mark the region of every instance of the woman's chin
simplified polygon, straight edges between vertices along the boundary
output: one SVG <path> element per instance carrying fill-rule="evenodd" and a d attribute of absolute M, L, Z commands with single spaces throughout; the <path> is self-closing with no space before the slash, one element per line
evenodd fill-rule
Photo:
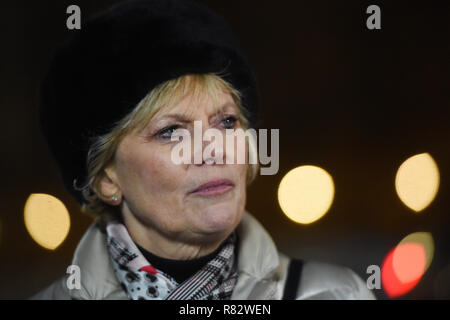
<path fill-rule="evenodd" d="M 200 228 L 204 234 L 212 236 L 223 236 L 232 232 L 234 228 L 238 225 L 242 217 L 242 213 L 239 213 L 234 210 L 223 208 L 212 208 L 207 210 L 200 215 L 201 220 L 199 222 Z"/>

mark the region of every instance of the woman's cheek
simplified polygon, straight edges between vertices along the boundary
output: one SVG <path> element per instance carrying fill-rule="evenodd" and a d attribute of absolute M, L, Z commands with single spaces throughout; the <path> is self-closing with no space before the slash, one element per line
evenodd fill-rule
<path fill-rule="evenodd" d="M 170 154 L 167 150 L 154 150 L 156 151 L 147 157 L 145 163 L 141 164 L 142 170 L 141 175 L 146 181 L 148 185 L 157 189 L 157 192 L 164 192 L 177 190 L 181 180 L 182 182 L 183 172 L 182 165 L 176 165 L 171 161 Z"/>

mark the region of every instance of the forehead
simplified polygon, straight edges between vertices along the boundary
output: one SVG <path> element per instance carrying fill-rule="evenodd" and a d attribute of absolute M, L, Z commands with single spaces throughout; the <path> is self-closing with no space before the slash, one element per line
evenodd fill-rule
<path fill-rule="evenodd" d="M 222 91 L 217 91 L 209 95 L 207 92 L 201 92 L 197 94 L 186 93 L 184 96 L 177 101 L 168 104 L 156 113 L 153 120 L 164 118 L 171 116 L 181 116 L 185 118 L 190 118 L 194 119 L 206 115 L 211 116 L 223 112 L 237 111 L 237 107 L 230 93 Z"/>

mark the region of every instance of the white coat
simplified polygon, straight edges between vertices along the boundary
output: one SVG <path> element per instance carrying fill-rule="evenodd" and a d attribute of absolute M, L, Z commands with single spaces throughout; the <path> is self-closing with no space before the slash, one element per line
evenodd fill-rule
<path fill-rule="evenodd" d="M 239 277 L 231 297 L 231 299 L 277 300 L 282 298 L 284 288 L 286 280 L 287 270 L 290 259 L 278 251 L 271 237 L 256 219 L 246 211 L 237 229 L 240 241 L 239 245 L 238 264 Z M 98 227 L 97 223 L 93 223 L 82 238 L 75 251 L 72 264 L 79 266 L 81 275 L 80 281 L 81 289 L 68 289 L 67 282 L 68 275 L 58 280 L 42 291 L 35 295 L 31 299 L 93 299 L 97 300 L 106 299 L 129 299 L 121 287 L 115 275 L 106 246 L 106 236 Z M 374 299 L 374 296 L 358 275 L 348 268 L 319 262 L 306 261 L 303 265 L 300 283 L 297 289 L 296 299 Z"/>

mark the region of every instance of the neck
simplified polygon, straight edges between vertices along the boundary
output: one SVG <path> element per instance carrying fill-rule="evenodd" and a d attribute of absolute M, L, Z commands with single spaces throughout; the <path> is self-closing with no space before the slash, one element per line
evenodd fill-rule
<path fill-rule="evenodd" d="M 229 234 L 218 237 L 211 238 L 206 241 L 188 241 L 174 237 L 170 237 L 162 232 L 161 232 L 150 223 L 143 222 L 136 218 L 135 215 L 130 212 L 124 211 L 122 215 L 124 223 L 133 241 L 146 250 L 159 257 L 174 260 L 190 260 L 200 258 L 212 253 L 217 249 L 223 241 L 227 238 Z"/>

